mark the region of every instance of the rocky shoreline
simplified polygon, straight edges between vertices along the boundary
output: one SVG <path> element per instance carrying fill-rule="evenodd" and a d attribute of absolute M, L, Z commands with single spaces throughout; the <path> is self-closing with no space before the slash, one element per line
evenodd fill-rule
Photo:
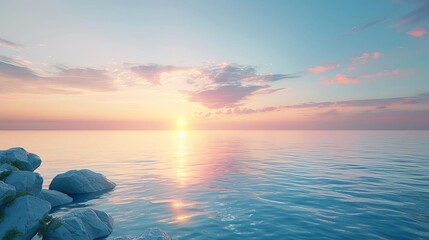
<path fill-rule="evenodd" d="M 73 196 L 85 194 L 101 193 L 115 189 L 116 184 L 101 174 L 88 169 L 72 170 L 57 175 L 50 184 L 48 189 L 42 189 L 43 179 L 35 170 L 43 163 L 41 159 L 37 154 L 27 152 L 24 148 L 18 147 L 0 151 L 0 240 L 29 240 L 37 235 L 39 239 L 48 240 L 83 240 L 104 239 L 112 233 L 114 220 L 108 213 L 87 207 L 72 210 L 60 217 L 56 218 L 51 215 L 53 208 L 73 203 Z M 171 239 L 166 233 L 155 228 L 146 230 L 141 236 L 127 236 L 112 238 L 116 240 L 166 240 Z"/>

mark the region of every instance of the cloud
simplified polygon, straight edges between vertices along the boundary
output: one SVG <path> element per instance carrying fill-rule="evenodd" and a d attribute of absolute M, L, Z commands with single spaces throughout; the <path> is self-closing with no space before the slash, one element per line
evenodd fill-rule
<path fill-rule="evenodd" d="M 240 105 L 251 96 L 259 94 L 271 94 L 284 88 L 274 88 L 269 84 L 285 79 L 296 78 L 299 76 L 292 74 L 259 74 L 254 66 L 224 63 L 213 65 L 193 68 L 188 77 L 188 82 L 198 89 L 191 91 L 181 91 L 186 94 L 188 100 L 192 102 L 198 102 L 208 108 L 215 109 L 238 106 Z"/>
<path fill-rule="evenodd" d="M 207 84 L 216 85 L 240 85 L 244 83 L 253 84 L 263 84 L 277 81 L 290 78 L 298 78 L 299 76 L 295 74 L 263 74 L 257 73 L 257 69 L 253 66 L 245 65 L 223 63 L 221 64 L 217 64 L 205 66 L 187 67 L 181 67 L 166 65 L 160 65 L 154 64 L 133 66 L 128 68 L 139 77 L 154 85 L 161 85 L 164 74 L 174 75 L 175 73 L 182 78 L 185 78 L 188 84 L 203 85 L 206 87 Z"/>
<path fill-rule="evenodd" d="M 89 68 L 79 68 L 57 67 L 55 72 L 41 74 L 30 68 L 31 63 L 21 58 L 17 58 L 13 59 L 8 57 L 0 56 L 0 83 L 2 87 L 0 91 L 4 93 L 9 92 L 23 92 L 41 94 L 49 93 L 56 94 L 75 94 L 81 92 L 82 90 L 91 91 L 111 91 L 115 90 L 113 83 L 113 79 L 109 76 L 107 71 Z"/>
<path fill-rule="evenodd" d="M 300 76 L 292 74 L 258 74 L 256 68 L 256 67 L 247 65 L 231 64 L 224 63 L 220 64 L 197 68 L 196 67 L 194 73 L 191 77 L 197 80 L 205 80 L 214 84 L 225 85 L 234 85 L 246 83 L 260 83 L 260 84 L 272 82 L 290 78 L 296 78 Z"/>
<path fill-rule="evenodd" d="M 351 31 L 353 33 L 357 33 L 362 31 L 366 29 L 376 25 L 385 21 L 387 19 L 384 17 L 371 21 L 367 22 L 363 24 L 352 28 Z"/>
<path fill-rule="evenodd" d="M 167 65 L 158 65 L 154 64 L 131 66 L 129 70 L 152 85 L 158 85 L 171 86 L 186 96 L 189 101 L 200 103 L 205 107 L 215 109 L 241 105 L 246 100 L 252 95 L 269 94 L 282 90 L 284 88 L 274 88 L 269 84 L 285 79 L 298 78 L 299 76 L 295 74 L 286 74 L 258 73 L 256 67 L 248 65 L 222 63 L 203 66 L 187 67 L 179 67 Z M 184 83 L 179 86 L 183 89 L 177 89 L 179 82 Z"/>
<path fill-rule="evenodd" d="M 316 102 L 307 102 L 293 105 L 273 106 L 261 108 L 251 108 L 244 106 L 235 106 L 214 111 L 204 112 L 202 111 L 194 112 L 195 117 L 202 118 L 215 118 L 221 115 L 231 116 L 236 115 L 244 115 L 280 111 L 285 115 L 304 116 L 304 118 L 300 118 L 303 123 L 309 121 L 304 126 L 317 129 L 327 128 L 329 124 L 335 124 L 344 121 L 347 123 L 353 123 L 344 128 L 349 128 L 362 127 L 360 122 L 365 121 L 372 122 L 365 118 L 377 115 L 380 121 L 383 116 L 390 116 L 393 112 L 402 118 L 406 118 L 414 113 L 421 113 L 423 109 L 424 112 L 429 113 L 426 109 L 429 105 L 429 93 L 425 93 L 414 96 L 408 97 L 385 98 L 365 99 L 338 101 Z M 329 120 L 324 127 L 318 126 L 316 123 L 320 120 Z M 386 118 L 385 120 L 388 125 L 392 119 Z M 429 121 L 424 125 L 429 128 Z M 377 128 L 384 128 L 383 123 Z M 425 122 L 419 119 L 419 123 Z M 429 115 L 424 115 L 428 119 Z M 407 121 L 410 123 L 417 121 Z M 401 123 L 407 123 L 406 121 Z"/>
<path fill-rule="evenodd" d="M 24 46 L 20 44 L 14 42 L 1 38 L 0 39 L 0 46 L 2 46 L 10 48 L 17 50 L 25 49 L 24 48 Z"/>
<path fill-rule="evenodd" d="M 9 78 L 12 80 L 16 79 L 19 80 L 36 80 L 40 78 L 34 71 L 24 66 L 21 66 L 11 59 L 5 58 L 3 56 L 3 59 L 0 59 L 0 78 Z"/>
<path fill-rule="evenodd" d="M 147 65 L 141 65 L 130 67 L 130 70 L 136 74 L 141 78 L 146 80 L 148 82 L 153 85 L 161 85 L 161 80 L 162 74 L 180 70 L 187 69 L 186 68 L 167 65 L 149 64 Z"/>
<path fill-rule="evenodd" d="M 351 59 L 354 61 L 358 61 L 362 64 L 366 63 L 370 58 L 375 59 L 375 60 L 379 58 L 381 54 L 380 52 L 373 52 L 372 54 L 368 53 L 363 53 L 362 55 L 356 56 Z"/>
<path fill-rule="evenodd" d="M 386 70 L 371 74 L 365 74 L 360 76 L 360 78 L 372 78 L 388 76 L 398 76 L 400 73 L 400 71 L 396 69 L 394 70 Z"/>
<path fill-rule="evenodd" d="M 364 74 L 359 77 L 361 79 L 369 78 L 373 78 L 389 76 L 400 77 L 409 76 L 414 74 L 414 71 L 412 70 L 407 70 L 403 71 L 398 69 L 393 69 L 395 70 L 385 70 L 371 74 Z"/>
<path fill-rule="evenodd" d="M 415 96 L 409 97 L 385 98 L 375 99 L 352 100 L 329 102 L 311 102 L 293 105 L 284 106 L 283 108 L 295 108 L 293 109 L 302 108 L 317 108 L 340 107 L 364 107 L 385 108 L 390 106 L 399 105 L 414 105 L 429 104 L 429 93 L 420 94 Z"/>
<path fill-rule="evenodd" d="M 358 65 L 363 65 L 367 63 L 368 61 L 372 60 L 376 60 L 380 58 L 381 54 L 380 52 L 376 51 L 372 53 L 366 53 L 366 52 L 361 55 L 355 56 L 351 59 L 353 62 L 348 68 L 349 71 L 353 71 L 357 69 Z"/>
<path fill-rule="evenodd" d="M 322 84 L 329 85 L 346 84 L 356 84 L 360 83 L 360 80 L 356 78 L 351 77 L 343 74 L 336 74 L 334 78 L 334 79 L 321 82 L 324 83 Z"/>
<path fill-rule="evenodd" d="M 326 72 L 330 70 L 340 66 L 339 64 L 327 64 L 329 65 L 324 65 L 316 66 L 312 68 L 309 68 L 307 71 L 311 73 L 321 73 Z"/>
<path fill-rule="evenodd" d="M 192 91 L 185 92 L 189 101 L 192 102 L 196 102 L 200 103 L 208 108 L 215 109 L 229 107 L 237 106 L 240 102 L 256 92 L 261 89 L 266 88 L 263 86 L 246 86 L 230 85 L 228 86 L 221 86 L 214 89 L 205 90 L 199 91 Z"/>
<path fill-rule="evenodd" d="M 62 86 L 95 91 L 113 91 L 116 89 L 112 83 L 113 79 L 109 76 L 107 70 L 102 70 L 90 68 L 79 68 L 57 67 L 58 71 L 53 76 L 45 78 L 47 82 L 55 86 Z"/>
<path fill-rule="evenodd" d="M 376 60 L 377 59 L 380 57 L 381 53 L 379 52 L 374 52 L 372 56 L 372 58 Z"/>
<path fill-rule="evenodd" d="M 426 34 L 425 29 L 424 29 L 421 27 L 416 27 L 416 28 L 406 33 L 414 37 L 419 37 L 417 38 L 424 36 Z"/>
<path fill-rule="evenodd" d="M 425 0 L 416 0 L 418 1 L 414 1 L 410 2 L 412 3 L 416 6 L 414 10 L 411 11 L 399 19 L 399 25 L 417 24 L 422 22 L 428 18 L 429 16 L 429 1 Z"/>

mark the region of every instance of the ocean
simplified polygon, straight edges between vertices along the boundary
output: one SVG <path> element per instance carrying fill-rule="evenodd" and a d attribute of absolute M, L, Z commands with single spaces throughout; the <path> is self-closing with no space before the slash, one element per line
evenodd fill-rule
<path fill-rule="evenodd" d="M 110 213 L 115 221 L 111 237 L 123 235 L 139 235 L 147 228 L 156 227 L 165 231 L 174 239 L 223 239 L 342 239 L 429 239 L 429 131 L 424 131 L 0 131 L 0 149 L 21 146 L 39 155 L 43 159 L 42 166 L 37 170 L 44 178 L 44 187 L 48 187 L 54 175 L 70 170 L 87 168 L 102 173 L 117 184 L 116 189 L 90 199 L 77 199 L 75 203 L 55 210 L 55 215 L 61 215 L 73 208 L 89 206 Z"/>

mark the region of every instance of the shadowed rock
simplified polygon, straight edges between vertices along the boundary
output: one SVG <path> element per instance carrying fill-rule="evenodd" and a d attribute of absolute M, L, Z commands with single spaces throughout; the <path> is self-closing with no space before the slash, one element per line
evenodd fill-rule
<path fill-rule="evenodd" d="M 74 199 L 64 193 L 54 190 L 43 189 L 38 195 L 38 197 L 49 202 L 51 204 L 52 208 L 63 205 L 71 203 L 73 200 Z"/>
<path fill-rule="evenodd" d="M 4 180 L 4 182 L 8 184 L 13 185 L 18 193 L 28 193 L 32 195 L 37 196 L 40 192 L 42 188 L 43 180 L 43 178 L 37 173 L 26 171 L 12 171 L 9 176 L 7 176 Z"/>
<path fill-rule="evenodd" d="M 81 170 L 71 170 L 65 173 L 60 174 L 55 177 L 50 184 L 49 189 L 58 191 L 69 194 L 77 194 L 92 193 L 102 191 L 110 190 L 115 188 L 116 184 L 107 179 L 104 175 L 92 171 L 87 169 Z"/>
<path fill-rule="evenodd" d="M 6 204 L 8 199 L 13 199 L 16 194 L 16 191 L 14 186 L 7 184 L 2 181 L 0 181 L 0 207 L 5 204 Z"/>
<path fill-rule="evenodd" d="M 49 231 L 44 235 L 43 240 L 92 240 L 106 237 L 112 233 L 113 227 L 113 218 L 104 212 L 96 210 L 89 208 L 84 208 L 82 209 L 78 209 L 64 215 L 58 219 L 61 223 L 61 225 L 55 229 L 51 231 Z"/>
<path fill-rule="evenodd" d="M 51 208 L 50 203 L 36 197 L 27 195 L 28 196 L 19 197 L 3 210 L 3 220 L 0 224 L 0 239 L 6 239 L 5 236 L 11 233 L 11 230 L 17 237 L 13 239 L 31 239 L 37 232 L 41 224 L 41 221 L 46 217 L 49 212 Z"/>
<path fill-rule="evenodd" d="M 9 164 L 5 163 L 1 164 L 0 165 L 0 172 L 3 171 L 15 171 L 19 170 L 19 169 Z"/>
<path fill-rule="evenodd" d="M 28 153 L 25 149 L 20 147 L 15 147 L 17 148 L 13 148 L 6 150 L 0 150 L 0 163 L 6 163 L 11 165 L 21 170 L 29 171 L 33 171 L 38 168 L 41 164 L 42 161 L 38 155 L 32 153 Z"/>
<path fill-rule="evenodd" d="M 139 236 L 124 236 L 113 238 L 113 240 L 171 240 L 171 237 L 165 232 L 157 228 L 148 228 L 143 234 Z"/>

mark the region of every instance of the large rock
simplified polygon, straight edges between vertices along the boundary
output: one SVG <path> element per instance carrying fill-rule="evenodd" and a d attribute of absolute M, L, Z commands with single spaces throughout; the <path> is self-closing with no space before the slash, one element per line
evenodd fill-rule
<path fill-rule="evenodd" d="M 7 203 L 8 201 L 14 198 L 16 194 L 16 190 L 14 186 L 7 184 L 2 181 L 0 181 L 0 207 Z"/>
<path fill-rule="evenodd" d="M 29 171 L 33 171 L 38 168 L 41 164 L 42 161 L 41 161 L 40 157 L 35 154 L 31 153 L 28 153 L 25 149 L 20 147 L 15 147 L 17 148 L 13 148 L 6 150 L 4 150 L 0 151 L 0 163 L 6 163 L 16 167 L 20 169 L 21 170 Z"/>
<path fill-rule="evenodd" d="M 66 194 L 63 193 L 55 190 L 50 190 L 44 189 L 39 193 L 38 197 L 49 202 L 51 204 L 52 208 L 55 207 L 71 203 L 73 200 L 73 198 L 72 198 Z"/>
<path fill-rule="evenodd" d="M 5 163 L 1 164 L 0 165 L 0 172 L 5 171 L 15 171 L 19 170 L 19 169 L 9 164 Z"/>
<path fill-rule="evenodd" d="M 49 189 L 58 191 L 69 194 L 75 194 L 92 193 L 102 191 L 110 190 L 115 188 L 116 184 L 107 179 L 104 175 L 92 171 L 87 169 L 81 170 L 71 170 L 65 173 L 60 174 L 55 177 L 50 184 Z"/>
<path fill-rule="evenodd" d="M 37 173 L 32 172 L 28 171 L 12 171 L 9 176 L 7 176 L 4 180 L 4 182 L 8 184 L 13 185 L 18 193 L 27 193 L 36 196 L 39 194 L 42 188 L 43 180 L 43 178 Z"/>
<path fill-rule="evenodd" d="M 81 209 L 78 209 L 64 215 L 58 219 L 61 223 L 61 225 L 53 230 L 49 231 L 43 236 L 43 240 L 92 240 L 100 238 L 106 237 L 112 233 L 113 227 L 113 219 L 109 215 L 104 212 L 96 210 L 89 208 L 85 208 Z"/>
<path fill-rule="evenodd" d="M 145 231 L 142 235 L 138 236 L 124 236 L 113 238 L 113 240 L 171 240 L 171 238 L 168 234 L 161 230 L 157 228 L 149 228 L 149 229 Z"/>
<path fill-rule="evenodd" d="M 28 196 L 19 197 L 3 210 L 3 220 L 0 224 L 0 239 L 6 239 L 4 236 L 13 233 L 18 237 L 12 239 L 31 239 L 38 231 L 42 221 L 48 214 L 51 208 L 49 202 L 43 200 L 36 197 L 27 195 Z"/>

